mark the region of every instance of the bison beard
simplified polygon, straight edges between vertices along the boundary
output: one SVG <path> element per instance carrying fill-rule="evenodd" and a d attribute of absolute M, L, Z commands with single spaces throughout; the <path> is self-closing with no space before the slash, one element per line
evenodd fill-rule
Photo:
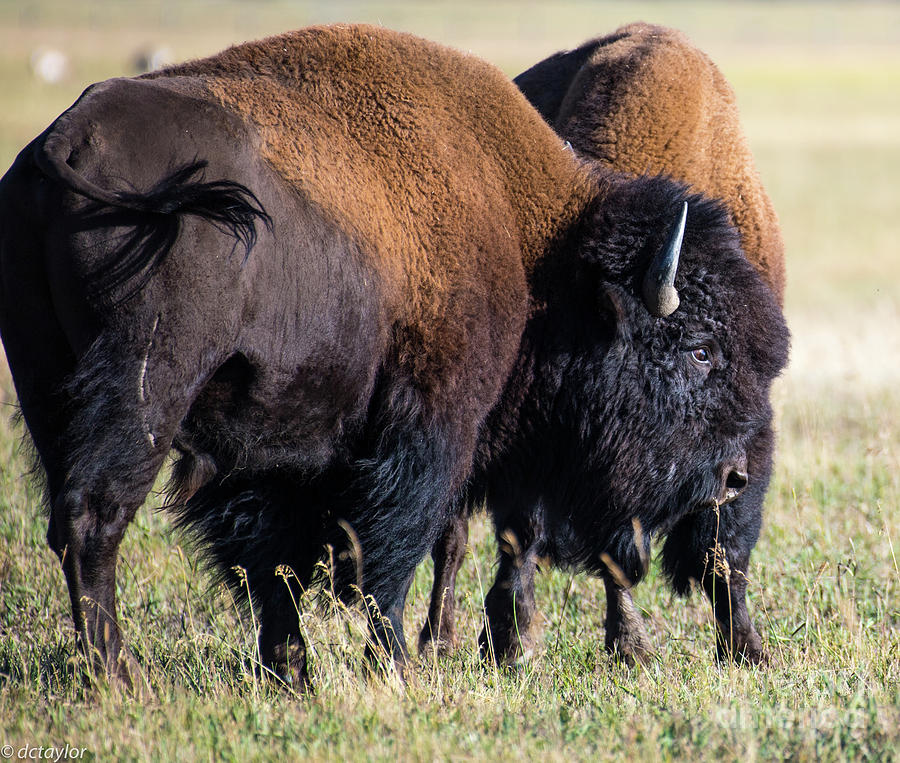
<path fill-rule="evenodd" d="M 290 33 L 135 80 L 112 80 L 94 87 L 21 153 L 0 184 L 0 328 L 24 417 L 47 478 L 50 545 L 62 560 L 80 647 L 109 677 L 133 684 L 139 674 L 125 648 L 116 617 L 115 576 L 119 543 L 172 448 L 177 453 L 171 502 L 179 520 L 228 582 L 255 597 L 261 622 L 258 646 L 267 667 L 300 689 L 309 684 L 306 650 L 292 600 L 333 548 L 335 589 L 344 599 L 363 594 L 371 617 L 371 652 L 387 652 L 400 667 L 406 658 L 401 612 L 414 570 L 457 508 L 466 487 L 507 502 L 509 537 L 529 559 L 545 548 L 560 563 L 599 569 L 606 550 L 632 575 L 631 517 L 644 517 L 649 532 L 664 531 L 722 485 L 716 473 L 769 421 L 767 389 L 784 360 L 787 333 L 774 299 L 740 252 L 722 211 L 664 180 L 633 181 L 578 162 L 500 72 L 472 58 L 412 37 L 370 27 L 338 26 Z M 650 317 L 642 303 L 642 279 L 687 199 L 692 206 L 676 280 L 682 306 L 668 317 Z M 539 484 L 556 455 L 544 448 L 539 468 L 516 488 L 533 457 L 522 450 L 547 433 L 577 457 L 565 479 Z M 683 430 L 695 440 L 671 477 L 655 457 Z M 712 367 L 701 373 L 687 356 L 698 336 L 709 347 Z M 516 583 L 528 594 L 527 564 Z M 291 567 L 296 579 L 277 575 L 282 564 Z M 242 566 L 246 587 L 231 573 Z"/>

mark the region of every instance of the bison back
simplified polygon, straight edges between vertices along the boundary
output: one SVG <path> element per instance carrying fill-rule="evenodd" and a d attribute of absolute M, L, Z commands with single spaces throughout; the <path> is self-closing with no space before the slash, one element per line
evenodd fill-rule
<path fill-rule="evenodd" d="M 740 121 L 733 89 L 714 63 L 679 31 L 638 22 L 621 28 L 611 35 L 589 41 L 575 50 L 553 55 L 521 74 L 514 80 L 550 124 L 582 154 L 631 175 L 662 174 L 691 185 L 694 190 L 724 201 L 740 234 L 743 250 L 781 301 L 784 293 L 784 247 L 776 213 L 758 174 Z"/>

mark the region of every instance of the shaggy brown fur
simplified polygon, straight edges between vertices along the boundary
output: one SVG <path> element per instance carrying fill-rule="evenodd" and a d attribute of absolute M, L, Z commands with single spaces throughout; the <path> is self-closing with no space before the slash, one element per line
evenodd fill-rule
<path fill-rule="evenodd" d="M 475 287 L 470 278 L 492 282 L 498 277 L 496 251 L 516 247 L 528 272 L 547 241 L 578 212 L 588 193 L 587 174 L 564 154 L 563 146 L 528 108 L 506 108 L 519 95 L 498 70 L 475 57 L 415 37 L 365 25 L 338 25 L 305 29 L 231 48 L 213 57 L 176 66 L 150 77 L 190 77 L 225 107 L 253 124 L 260 131 L 262 156 L 302 196 L 313 199 L 323 214 L 356 239 L 380 277 L 392 322 L 415 327 L 416 338 L 403 354 L 416 359 L 417 376 L 430 384 L 446 382 L 444 370 L 462 363 L 471 316 L 457 311 L 466 303 L 459 295 Z M 480 240 L 473 254 L 472 240 L 474 231 L 506 240 Z M 558 187 L 572 188 L 572 198 L 558 195 Z M 515 188 L 506 187 L 509 178 L 516 178 Z"/>
<path fill-rule="evenodd" d="M 623 27 L 611 35 L 587 42 L 575 50 L 554 54 L 517 77 L 515 82 L 558 133 L 580 153 L 628 174 L 664 174 L 691 185 L 695 191 L 724 200 L 741 235 L 742 247 L 782 303 L 785 283 L 783 242 L 774 208 L 761 182 L 740 123 L 733 89 L 713 62 L 677 30 L 637 22 Z"/>
<path fill-rule="evenodd" d="M 468 268 L 466 239 L 471 229 L 485 227 L 486 220 L 447 219 L 447 211 L 483 207 L 484 199 L 503 199 L 503 208 L 492 213 L 515 221 L 516 228 L 506 232 L 522 250 L 527 270 L 557 227 L 573 219 L 589 193 L 586 173 L 563 154 L 563 144 L 543 128 L 533 112 L 524 108 L 508 109 L 505 103 L 519 96 L 498 70 L 475 57 L 415 37 L 365 25 L 338 25 L 310 28 L 235 47 L 208 59 L 187 63 L 152 76 L 198 78 L 220 103 L 257 126 L 262 139 L 261 154 L 298 192 L 315 199 L 323 211 L 383 258 L 375 266 L 403 291 L 395 295 L 399 303 L 422 310 L 421 299 L 446 292 L 448 275 Z M 440 265 L 422 252 L 433 251 L 440 241 Z M 556 188 L 572 187 L 573 199 L 559 197 Z M 397 216 L 405 222 L 401 230 L 384 222 Z M 506 178 L 516 178 L 516 188 L 506 187 Z M 428 59 L 428 68 L 414 65 Z M 428 103 L 427 117 L 420 106 Z"/>

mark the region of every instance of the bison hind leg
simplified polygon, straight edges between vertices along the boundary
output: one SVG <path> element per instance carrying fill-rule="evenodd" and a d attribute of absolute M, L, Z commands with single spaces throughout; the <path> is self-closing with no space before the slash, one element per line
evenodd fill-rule
<path fill-rule="evenodd" d="M 51 503 L 48 543 L 60 558 L 69 589 L 73 618 L 79 645 L 94 667 L 114 682 L 138 693 L 145 689 L 137 664 L 127 651 L 117 618 L 116 573 L 119 546 L 131 521 L 148 494 L 162 466 L 186 401 L 178 397 L 176 383 L 167 392 L 146 396 L 146 387 L 137 382 L 145 377 L 133 349 L 147 347 L 147 337 L 137 337 L 103 333 L 83 355 L 57 395 L 65 401 L 64 414 L 56 420 L 57 436 L 48 447 L 43 411 L 33 405 L 27 394 L 22 402 L 26 420 L 38 444 L 46 470 Z"/>
<path fill-rule="evenodd" d="M 311 499 L 307 485 L 299 478 L 281 470 L 255 474 L 214 478 L 202 486 L 183 505 L 170 507 L 176 516 L 176 524 L 189 533 L 197 547 L 204 552 L 220 580 L 230 587 L 240 602 L 253 604 L 253 611 L 259 618 L 259 650 L 263 666 L 271 675 L 299 693 L 311 693 L 306 644 L 301 631 L 301 599 L 312 581 L 321 546 L 321 521 L 310 507 Z"/>
<path fill-rule="evenodd" d="M 455 617 L 456 598 L 455 593 L 455 583 L 457 574 L 464 560 L 468 535 L 468 518 L 462 514 L 455 514 L 450 519 L 442 534 L 432 549 L 432 555 L 434 562 L 434 579 L 428 615 L 419 635 L 418 650 L 421 655 L 431 649 L 438 655 L 447 654 L 455 648 L 457 641 Z"/>

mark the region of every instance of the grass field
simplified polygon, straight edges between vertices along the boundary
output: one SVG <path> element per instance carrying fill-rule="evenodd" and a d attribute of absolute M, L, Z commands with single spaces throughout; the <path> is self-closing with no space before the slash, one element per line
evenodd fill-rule
<path fill-rule="evenodd" d="M 165 44 L 175 60 L 212 52 L 232 42 L 321 21 L 370 21 L 415 32 L 480 54 L 513 75 L 549 53 L 637 18 L 680 27 L 713 56 L 733 84 L 761 174 L 782 220 L 788 255 L 787 314 L 793 334 L 792 365 L 776 389 L 780 440 L 765 527 L 751 565 L 751 609 L 772 657 L 764 668 L 717 667 L 710 610 L 699 594 L 681 601 L 663 586 L 655 568 L 635 593 L 660 657 L 648 666 L 629 670 L 610 661 L 603 651 L 604 587 L 596 580 L 549 571 L 537 580 L 542 634 L 535 658 L 515 676 L 482 667 L 476 657 L 483 594 L 493 576 L 493 543 L 487 523 L 476 523 L 460 584 L 462 646 L 453 656 L 420 662 L 406 685 L 367 676 L 361 653 L 364 628 L 353 612 L 323 618 L 312 608 L 303 609 L 318 694 L 313 699 L 298 699 L 259 680 L 253 621 L 240 617 L 228 593 L 211 585 L 197 559 L 161 513 L 145 509 L 126 536 L 119 568 L 121 619 L 153 693 L 138 702 L 85 682 L 73 644 L 67 596 L 57 561 L 46 547 L 38 494 L 24 478 L 28 466 L 7 416 L 0 417 L 0 753 L 38 747 L 84 748 L 87 759 L 315 759 L 504 759 L 892 760 L 900 757 L 900 253 L 900 5 L 881 3 L 656 3 L 550 2 L 313 3 L 264 0 L 237 2 L 0 0 L 0 170 L 93 80 L 130 73 L 133 56 L 144 45 Z M 59 84 L 38 83 L 29 73 L 28 56 L 40 45 L 57 47 L 70 55 L 71 74 Z M 408 603 L 408 634 L 415 634 L 425 611 L 432 566 L 422 564 Z M 0 400 L 11 414 L 14 396 L 5 367 L 0 374 Z"/>

